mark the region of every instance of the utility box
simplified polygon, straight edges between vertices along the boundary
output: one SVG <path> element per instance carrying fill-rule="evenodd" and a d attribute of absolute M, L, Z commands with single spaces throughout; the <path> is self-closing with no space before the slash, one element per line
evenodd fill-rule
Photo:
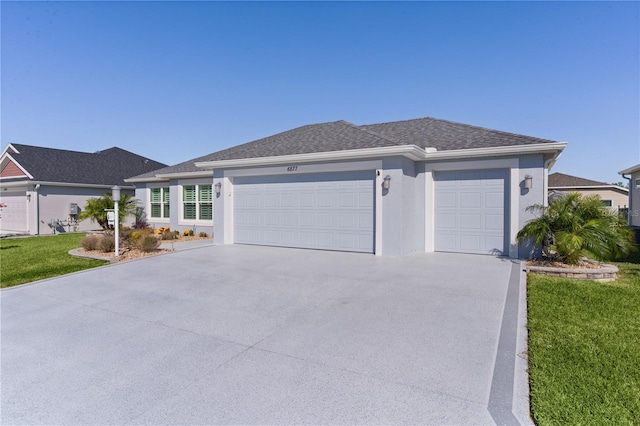
<path fill-rule="evenodd" d="M 78 204 L 76 203 L 70 203 L 69 210 L 69 215 L 77 215 L 79 212 Z"/>
<path fill-rule="evenodd" d="M 113 211 L 108 211 L 107 214 L 107 220 L 108 224 L 110 227 L 114 227 L 115 225 L 115 212 Z"/>

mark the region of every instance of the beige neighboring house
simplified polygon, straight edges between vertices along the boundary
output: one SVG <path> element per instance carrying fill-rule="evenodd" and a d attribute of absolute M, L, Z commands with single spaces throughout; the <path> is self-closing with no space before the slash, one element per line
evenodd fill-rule
<path fill-rule="evenodd" d="M 629 181 L 628 205 L 629 207 L 629 225 L 635 227 L 640 227 L 640 164 L 634 166 L 619 172 L 620 175 Z"/>
<path fill-rule="evenodd" d="M 603 205 L 618 210 L 626 208 L 629 204 L 629 190 L 625 188 L 615 185 L 556 172 L 548 175 L 548 185 L 549 191 L 570 192 L 576 192 L 585 196 L 594 195 L 598 195 L 602 201 Z"/>

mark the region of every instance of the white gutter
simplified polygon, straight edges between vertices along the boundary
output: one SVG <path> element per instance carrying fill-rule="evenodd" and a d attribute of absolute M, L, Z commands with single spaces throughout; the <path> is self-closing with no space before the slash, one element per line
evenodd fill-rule
<path fill-rule="evenodd" d="M 523 145 L 500 147 L 477 148 L 456 150 L 439 151 L 426 154 L 426 160 L 454 159 L 482 157 L 487 156 L 502 156 L 511 155 L 534 154 L 544 153 L 553 154 L 563 150 L 567 144 L 566 142 L 554 142 L 550 143 Z"/>
<path fill-rule="evenodd" d="M 124 179 L 124 181 L 128 183 L 149 182 L 164 182 L 168 180 L 169 179 L 160 178 L 153 176 L 155 177 L 137 178 L 132 178 Z"/>
<path fill-rule="evenodd" d="M 22 180 L 24 181 L 10 182 L 2 182 L 2 187 L 17 187 L 31 184 L 36 185 L 52 186 L 63 187 L 98 188 L 107 189 L 111 189 L 113 185 L 90 184 L 72 183 L 54 182 L 40 181 Z M 135 186 L 121 186 L 122 189 L 135 189 Z"/>
<path fill-rule="evenodd" d="M 241 167 L 260 166 L 278 164 L 289 164 L 305 162 L 318 162 L 342 160 L 349 160 L 375 157 L 398 156 L 404 156 L 416 161 L 424 160 L 428 152 L 415 145 L 403 145 L 397 146 L 372 148 L 336 151 L 288 155 L 267 157 L 236 159 L 199 162 L 195 163 L 195 166 L 207 169 L 230 168 Z"/>
<path fill-rule="evenodd" d="M 640 170 L 640 164 L 624 170 L 623 170 L 617 173 L 621 175 L 634 173 Z M 626 179 L 631 179 L 629 178 L 622 176 Z"/>
<path fill-rule="evenodd" d="M 161 178 L 171 179 L 180 178 L 190 178 L 205 177 L 209 177 L 213 175 L 213 170 L 202 170 L 201 171 L 178 173 L 157 174 L 156 177 Z"/>
<path fill-rule="evenodd" d="M 213 176 L 213 170 L 198 170 L 200 171 L 190 172 L 166 173 L 158 174 L 152 177 L 134 178 L 124 179 L 124 181 L 129 183 L 160 182 L 165 182 L 171 179 L 190 178 L 209 177 Z"/>

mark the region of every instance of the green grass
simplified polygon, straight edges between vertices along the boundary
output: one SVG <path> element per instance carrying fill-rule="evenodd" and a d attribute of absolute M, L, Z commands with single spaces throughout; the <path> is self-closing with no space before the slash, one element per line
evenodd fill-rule
<path fill-rule="evenodd" d="M 86 234 L 60 234 L 58 235 L 8 239 L 0 239 L 0 287 L 3 288 L 70 273 L 103 265 L 108 262 L 96 260 L 75 258 L 69 255 L 68 251 L 81 246 L 80 242 Z"/>
<path fill-rule="evenodd" d="M 606 283 L 566 279 L 529 274 L 527 295 L 528 301 L 529 351 L 530 367 L 531 406 L 534 422 L 539 425 L 611 425 L 640 424 L 640 265 L 637 253 L 630 262 L 616 264 L 620 270 L 618 281 Z"/>

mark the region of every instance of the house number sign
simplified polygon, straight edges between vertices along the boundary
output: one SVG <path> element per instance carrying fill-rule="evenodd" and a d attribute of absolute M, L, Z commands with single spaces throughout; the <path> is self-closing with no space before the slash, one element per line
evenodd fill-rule
<path fill-rule="evenodd" d="M 292 172 L 297 171 L 298 166 L 288 166 L 287 168 L 287 172 Z"/>

